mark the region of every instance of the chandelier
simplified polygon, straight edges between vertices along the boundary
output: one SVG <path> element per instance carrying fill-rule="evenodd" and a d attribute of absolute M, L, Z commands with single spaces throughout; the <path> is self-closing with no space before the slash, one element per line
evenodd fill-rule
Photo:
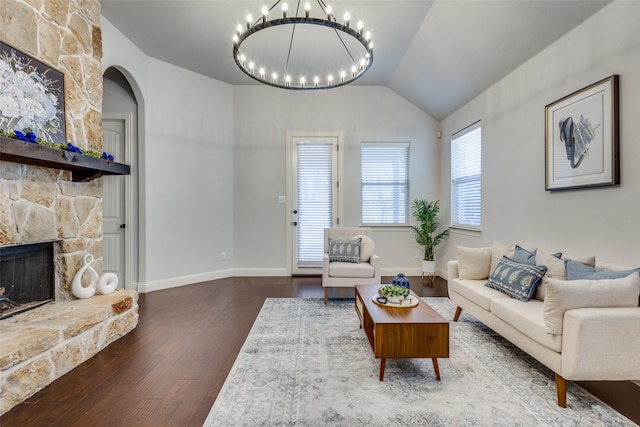
<path fill-rule="evenodd" d="M 233 57 L 238 67 L 250 77 L 264 84 L 284 89 L 297 90 L 314 90 L 334 88 L 348 84 L 363 76 L 373 64 L 373 44 L 370 33 L 364 29 L 364 24 L 360 20 L 353 29 L 348 11 L 344 13 L 342 22 L 338 22 L 331 7 L 319 0 L 313 10 L 310 2 L 306 2 L 301 10 L 301 4 L 299 0 L 295 11 L 290 10 L 286 2 L 282 2 L 280 8 L 276 9 L 282 0 L 278 0 L 269 8 L 263 5 L 260 18 L 254 19 L 251 15 L 247 15 L 245 24 L 239 24 L 233 37 Z"/>

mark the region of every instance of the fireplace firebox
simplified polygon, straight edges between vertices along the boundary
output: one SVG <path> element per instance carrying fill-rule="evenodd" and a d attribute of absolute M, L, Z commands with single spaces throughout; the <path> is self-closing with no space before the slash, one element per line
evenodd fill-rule
<path fill-rule="evenodd" d="M 8 317 L 42 305 L 54 300 L 55 287 L 54 256 L 54 241 L 0 247 L 0 319 Z"/>

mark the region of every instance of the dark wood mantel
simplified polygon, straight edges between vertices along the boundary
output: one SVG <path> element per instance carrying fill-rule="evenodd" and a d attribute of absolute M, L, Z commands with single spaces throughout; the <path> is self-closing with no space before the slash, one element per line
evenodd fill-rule
<path fill-rule="evenodd" d="M 130 169 L 129 165 L 92 157 L 72 152 L 17 140 L 0 136 L 0 160 L 45 167 L 72 171 L 72 182 L 87 182 L 105 175 L 130 175 Z"/>

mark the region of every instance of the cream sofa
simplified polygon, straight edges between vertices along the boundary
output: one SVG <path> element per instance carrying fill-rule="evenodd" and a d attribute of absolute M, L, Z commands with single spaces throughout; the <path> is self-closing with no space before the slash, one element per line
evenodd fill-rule
<path fill-rule="evenodd" d="M 559 259 L 559 254 L 552 255 L 539 250 L 528 250 L 535 255 L 536 268 L 544 274 L 536 291 L 528 301 L 519 300 L 486 285 L 490 278 L 509 277 L 511 270 L 497 267 L 511 266 L 508 259 L 500 263 L 504 256 L 512 259 L 516 249 L 494 241 L 493 247 L 473 248 L 456 247 L 458 259 L 448 262 L 448 285 L 449 297 L 457 306 L 453 321 L 457 321 L 463 310 L 472 315 L 546 366 L 555 373 L 558 406 L 566 407 L 566 380 L 580 381 L 615 380 L 640 380 L 640 308 L 638 302 L 640 291 L 640 275 L 636 272 L 615 279 L 597 280 L 566 280 L 565 258 Z M 612 271 L 628 270 L 628 267 L 602 263 L 595 264 L 595 257 L 591 257 L 595 268 L 607 270 L 604 275 Z M 573 266 L 582 265 L 567 260 Z"/>

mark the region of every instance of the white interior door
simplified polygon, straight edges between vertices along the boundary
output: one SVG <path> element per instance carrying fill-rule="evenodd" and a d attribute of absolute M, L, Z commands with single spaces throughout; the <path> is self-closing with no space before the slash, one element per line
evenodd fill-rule
<path fill-rule="evenodd" d="M 126 277 L 125 272 L 126 247 L 125 240 L 126 227 L 125 176 L 103 176 L 103 271 L 115 273 L 119 280 L 119 287 L 124 287 Z M 124 119 L 103 119 L 103 141 L 106 152 L 113 155 L 115 161 L 124 163 L 126 137 L 125 128 L 126 124 Z"/>
<path fill-rule="evenodd" d="M 338 203 L 338 158 L 339 136 L 292 136 L 289 141 L 291 156 L 291 185 L 292 189 L 289 206 L 291 231 L 292 274 L 300 275 L 307 274 L 321 274 L 322 258 L 324 250 L 324 229 L 338 223 L 337 207 Z"/>

